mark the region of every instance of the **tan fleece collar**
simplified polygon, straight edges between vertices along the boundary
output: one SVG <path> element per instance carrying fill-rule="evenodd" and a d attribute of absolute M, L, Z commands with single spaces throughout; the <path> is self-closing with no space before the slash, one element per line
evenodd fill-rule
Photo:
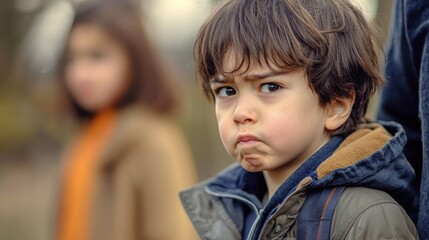
<path fill-rule="evenodd" d="M 317 172 L 318 180 L 326 176 L 334 170 L 354 165 L 359 161 L 370 156 L 384 146 L 392 136 L 383 126 L 377 123 L 361 124 L 359 129 L 351 134 L 345 139 L 334 153 L 317 168 Z"/>

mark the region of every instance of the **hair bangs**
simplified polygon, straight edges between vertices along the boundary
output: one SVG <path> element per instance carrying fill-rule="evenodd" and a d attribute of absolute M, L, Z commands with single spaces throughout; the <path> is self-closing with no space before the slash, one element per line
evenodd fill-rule
<path fill-rule="evenodd" d="M 312 24 L 315 25 L 309 15 L 299 4 L 293 5 L 288 5 L 283 1 L 229 1 L 216 11 L 200 29 L 194 48 L 195 58 L 197 65 L 197 77 L 200 81 L 207 95 L 213 98 L 210 87 L 210 80 L 217 75 L 227 76 L 235 74 L 239 75 L 247 72 L 252 65 L 256 64 L 260 66 L 264 65 L 274 72 L 292 71 L 310 66 L 315 63 L 314 52 L 320 52 L 323 47 L 323 37 Z M 224 68 L 225 57 L 233 57 L 233 67 L 229 69 Z"/>

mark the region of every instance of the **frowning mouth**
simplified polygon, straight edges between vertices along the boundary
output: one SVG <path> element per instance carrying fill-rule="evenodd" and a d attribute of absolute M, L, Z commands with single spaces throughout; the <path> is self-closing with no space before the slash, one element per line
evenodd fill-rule
<path fill-rule="evenodd" d="M 238 135 L 236 142 L 236 146 L 240 144 L 245 144 L 256 143 L 260 142 L 260 138 L 259 140 L 257 137 L 250 135 L 240 135 L 239 137 Z"/>

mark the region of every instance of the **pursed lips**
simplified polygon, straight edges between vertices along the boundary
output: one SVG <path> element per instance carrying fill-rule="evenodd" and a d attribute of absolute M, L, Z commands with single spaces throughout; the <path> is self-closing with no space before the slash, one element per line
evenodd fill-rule
<path fill-rule="evenodd" d="M 237 137 L 236 144 L 234 145 L 238 146 L 239 144 L 243 144 L 250 143 L 261 142 L 259 141 L 261 140 L 256 137 L 252 135 L 241 135 Z"/>

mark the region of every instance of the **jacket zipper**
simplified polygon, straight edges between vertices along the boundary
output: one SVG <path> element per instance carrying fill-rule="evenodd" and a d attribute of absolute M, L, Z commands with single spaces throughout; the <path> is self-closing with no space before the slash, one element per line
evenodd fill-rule
<path fill-rule="evenodd" d="M 260 218 L 265 208 L 258 210 L 258 208 L 250 201 L 242 197 L 235 195 L 226 193 L 222 193 L 214 192 L 209 189 L 206 187 L 205 189 L 208 194 L 219 197 L 227 197 L 235 199 L 242 201 L 246 203 L 254 209 L 257 215 L 257 217 L 255 221 L 252 225 L 251 229 L 247 238 L 247 240 L 251 240 L 253 236 L 257 226 L 260 220 Z M 306 184 L 296 189 L 282 202 L 285 202 L 292 196 L 298 192 L 302 192 L 309 183 Z M 280 210 L 278 209 L 272 214 L 274 215 Z M 269 201 L 264 205 L 267 206 L 269 202 Z"/>
<path fill-rule="evenodd" d="M 247 238 L 247 240 L 251 240 L 258 224 L 260 220 L 260 216 L 262 215 L 263 211 L 263 209 L 261 209 L 261 210 L 257 212 L 257 217 L 255 221 L 252 225 L 251 229 Z"/>
<path fill-rule="evenodd" d="M 253 234 L 260 219 L 260 217 L 264 209 L 258 210 L 257 206 L 250 201 L 245 198 L 232 194 L 226 193 L 222 193 L 214 192 L 207 188 L 205 188 L 206 192 L 211 195 L 218 197 L 226 197 L 239 200 L 246 203 L 247 204 L 253 208 L 257 215 L 257 217 L 254 223 L 253 223 L 247 239 L 248 240 L 250 240 L 251 239 Z"/>
<path fill-rule="evenodd" d="M 251 240 L 252 239 L 257 226 L 260 220 L 260 217 L 265 209 L 266 208 L 264 208 L 260 210 L 257 216 L 257 218 L 253 225 L 252 226 L 251 230 L 248 236 L 247 240 Z M 299 192 L 303 191 L 303 190 L 307 184 L 306 185 L 296 189 L 285 199 L 282 201 L 285 202 L 294 195 L 298 193 Z M 280 209 L 279 208 L 271 215 L 275 215 Z M 260 232 L 263 232 L 265 226 L 264 225 Z M 264 205 L 267 206 L 269 202 Z M 268 222 L 271 219 L 267 219 Z"/>

